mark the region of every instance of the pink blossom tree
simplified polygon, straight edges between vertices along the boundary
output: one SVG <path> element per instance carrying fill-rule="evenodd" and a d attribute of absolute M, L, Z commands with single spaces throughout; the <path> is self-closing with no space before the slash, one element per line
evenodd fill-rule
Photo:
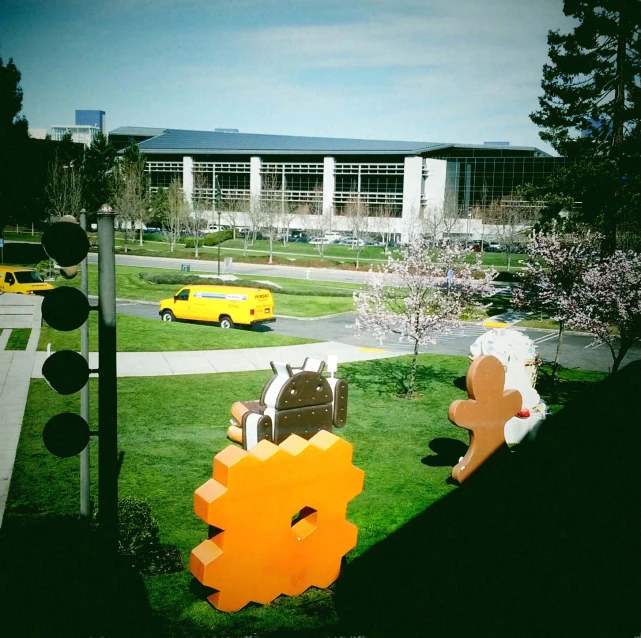
<path fill-rule="evenodd" d="M 604 257 L 587 269 L 578 283 L 574 286 L 572 295 L 567 298 L 565 303 L 569 326 L 590 332 L 598 342 L 606 343 L 609 348 L 613 359 L 612 374 L 617 372 L 623 359 L 633 345 L 641 343 L 641 254 L 618 251 Z"/>
<path fill-rule="evenodd" d="M 591 264 L 595 253 L 595 238 L 589 235 L 582 237 L 577 235 L 565 236 L 553 232 L 533 234 L 526 245 L 529 257 L 520 276 L 522 285 L 513 292 L 513 300 L 515 307 L 519 309 L 544 312 L 559 324 L 552 379 L 556 376 L 562 351 L 564 332 L 574 312 L 574 306 L 567 301 L 575 286 L 581 279 Z"/>
<path fill-rule="evenodd" d="M 493 269 L 483 270 L 480 256 L 467 250 L 439 249 L 429 249 L 421 236 L 414 236 L 407 247 L 401 250 L 398 258 L 390 257 L 388 264 L 370 272 L 367 288 L 354 294 L 357 317 L 355 323 L 357 331 L 372 334 L 381 344 L 388 335 L 398 335 L 399 340 L 406 340 L 413 344 L 413 357 L 404 396 L 411 398 L 415 393 L 417 361 L 420 346 L 435 343 L 434 334 L 447 333 L 460 324 L 461 316 L 472 309 L 483 309 L 480 297 L 492 294 L 491 282 L 496 273 Z M 477 257 L 475 263 L 467 263 L 466 259 L 469 254 L 473 254 Z"/>

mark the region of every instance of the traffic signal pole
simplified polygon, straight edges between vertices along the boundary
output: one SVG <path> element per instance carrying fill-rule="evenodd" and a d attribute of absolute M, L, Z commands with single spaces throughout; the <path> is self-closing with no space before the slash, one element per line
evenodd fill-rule
<path fill-rule="evenodd" d="M 90 442 L 80 454 L 80 512 L 82 517 L 89 517 L 91 513 L 90 510 Z M 81 389 L 81 417 L 89 424 L 89 382 Z M 89 363 L 89 323 L 88 321 L 83 324 L 81 331 L 81 354 Z M 88 261 L 86 256 L 82 262 L 81 277 L 81 291 L 88 297 Z M 80 212 L 80 226 L 86 233 L 87 229 L 87 216 L 86 212 Z"/>
<path fill-rule="evenodd" d="M 117 378 L 116 355 L 116 306 L 115 283 L 115 236 L 114 225 L 115 213 L 106 203 L 98 212 L 99 330 L 99 398 L 98 402 L 99 422 L 99 528 L 106 544 L 105 549 L 116 554 L 118 549 L 118 493 L 117 422 Z"/>

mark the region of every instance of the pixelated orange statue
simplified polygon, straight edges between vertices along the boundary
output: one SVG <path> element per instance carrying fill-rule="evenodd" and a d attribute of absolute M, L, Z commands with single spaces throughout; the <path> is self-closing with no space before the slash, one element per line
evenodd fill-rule
<path fill-rule="evenodd" d="M 364 472 L 352 465 L 352 445 L 323 429 L 307 441 L 296 435 L 290 435 L 280 446 L 263 439 L 248 451 L 230 445 L 214 458 L 213 477 L 195 491 L 194 512 L 213 528 L 212 535 L 192 551 L 189 570 L 203 585 L 218 590 L 207 599 L 220 611 L 237 611 L 252 601 L 266 605 L 281 594 L 297 596 L 311 586 L 326 588 L 339 577 L 341 558 L 357 544 L 357 527 L 346 520 L 347 504 L 363 490 Z"/>
<path fill-rule="evenodd" d="M 454 401 L 450 406 L 448 414 L 450 420 L 456 425 L 470 431 L 470 445 L 466 454 L 453 469 L 452 477 L 461 484 L 505 443 L 505 423 L 521 410 L 522 396 L 517 390 L 503 390 L 505 382 L 505 372 L 502 364 L 497 358 L 487 355 L 482 355 L 474 359 L 468 370 L 466 380 L 468 399 Z"/>

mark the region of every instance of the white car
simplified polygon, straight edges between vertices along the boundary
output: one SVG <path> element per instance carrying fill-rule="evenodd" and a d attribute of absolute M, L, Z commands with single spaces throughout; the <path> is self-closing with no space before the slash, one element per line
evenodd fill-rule
<path fill-rule="evenodd" d="M 324 237 L 322 238 L 315 238 L 307 242 L 311 245 L 327 245 L 333 242 L 331 240 Z"/>

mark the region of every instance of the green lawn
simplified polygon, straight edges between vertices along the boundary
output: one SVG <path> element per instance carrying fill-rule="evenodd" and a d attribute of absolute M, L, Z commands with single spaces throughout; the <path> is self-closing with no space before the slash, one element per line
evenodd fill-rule
<path fill-rule="evenodd" d="M 305 280 L 294 280 L 264 277 L 269 280 L 283 287 L 287 292 L 274 292 L 275 314 L 300 317 L 315 317 L 349 311 L 353 310 L 352 292 L 363 286 L 348 284 L 337 284 L 333 282 L 317 282 Z M 118 298 L 157 302 L 173 296 L 182 286 L 178 284 L 160 284 L 144 280 L 140 275 L 145 273 L 156 274 L 166 273 L 180 276 L 180 271 L 165 269 L 149 269 L 137 267 L 116 266 L 116 293 Z M 89 264 L 89 295 L 96 295 L 98 291 L 97 265 Z M 71 280 L 57 279 L 54 285 L 80 287 L 80 275 Z M 328 290 L 336 291 L 336 296 L 328 296 Z"/>
<path fill-rule="evenodd" d="M 559 323 L 544 313 L 540 314 L 535 313 L 531 316 L 516 323 L 516 326 L 523 327 L 558 330 L 559 328 Z"/>
<path fill-rule="evenodd" d="M 12 329 L 5 349 L 15 351 L 25 351 L 28 343 L 31 332 L 31 328 L 15 328 Z"/>
<path fill-rule="evenodd" d="M 315 342 L 315 340 L 241 329 L 225 330 L 213 325 L 172 322 L 162 322 L 157 320 L 127 315 L 118 313 L 117 318 L 117 348 L 119 352 L 151 352 L 231 349 L 295 345 Z M 37 350 L 46 350 L 49 342 L 54 352 L 66 349 L 80 351 L 80 330 L 61 332 L 44 325 L 42 329 Z M 90 351 L 98 351 L 98 321 L 96 312 L 92 312 L 89 319 Z"/>
<path fill-rule="evenodd" d="M 179 547 L 185 570 L 175 574 L 143 577 L 146 598 L 168 636 L 248 636 L 291 629 L 326 628 L 329 635 L 336 620 L 332 592 L 313 588 L 296 598 L 282 597 L 266 607 L 253 604 L 234 614 L 218 613 L 204 599 L 187 568 L 191 550 L 207 536 L 207 526 L 193 514 L 193 491 L 211 477 L 212 457 L 231 443 L 225 437 L 232 402 L 257 398 L 270 374 L 262 372 L 189 376 L 188 382 L 175 377 L 119 379 L 119 448 L 125 453 L 119 481 L 120 495 L 148 498 L 159 521 L 162 541 Z M 354 445 L 354 463 L 365 471 L 365 491 L 350 504 L 347 518 L 359 527 L 358 546 L 346 557 L 350 562 L 456 488 L 446 481 L 458 456 L 464 453 L 468 433 L 448 422 L 447 412 L 450 401 L 467 396 L 454 382 L 465 374 L 469 363 L 465 357 L 420 355 L 418 374 L 420 398 L 410 401 L 396 397 L 397 379 L 406 373 L 409 357 L 341 365 L 339 376 L 349 381 L 349 414 L 347 428 L 335 432 Z M 42 380 L 33 380 L 31 385 L 2 532 L 10 535 L 9 553 L 21 542 L 20 526 L 51 524 L 52 516 L 75 515 L 78 510 L 78 458 L 60 459 L 49 454 L 42 444 L 42 428 L 47 419 L 63 410 L 78 412 L 80 398 L 59 396 Z M 562 370 L 562 390 L 554 407 L 555 411 L 585 383 L 602 379 L 604 374 Z M 429 443 L 438 438 L 450 439 L 454 449 L 452 462 L 421 463 L 422 458 L 434 456 Z M 96 381 L 91 380 L 92 424 L 97 416 Z M 36 558 L 38 548 L 34 548 L 20 563 Z M 96 466 L 96 444 L 92 448 L 92 472 Z M 30 614 L 38 614 L 40 605 L 32 605 Z M 95 478 L 91 486 L 96 497 Z"/>

